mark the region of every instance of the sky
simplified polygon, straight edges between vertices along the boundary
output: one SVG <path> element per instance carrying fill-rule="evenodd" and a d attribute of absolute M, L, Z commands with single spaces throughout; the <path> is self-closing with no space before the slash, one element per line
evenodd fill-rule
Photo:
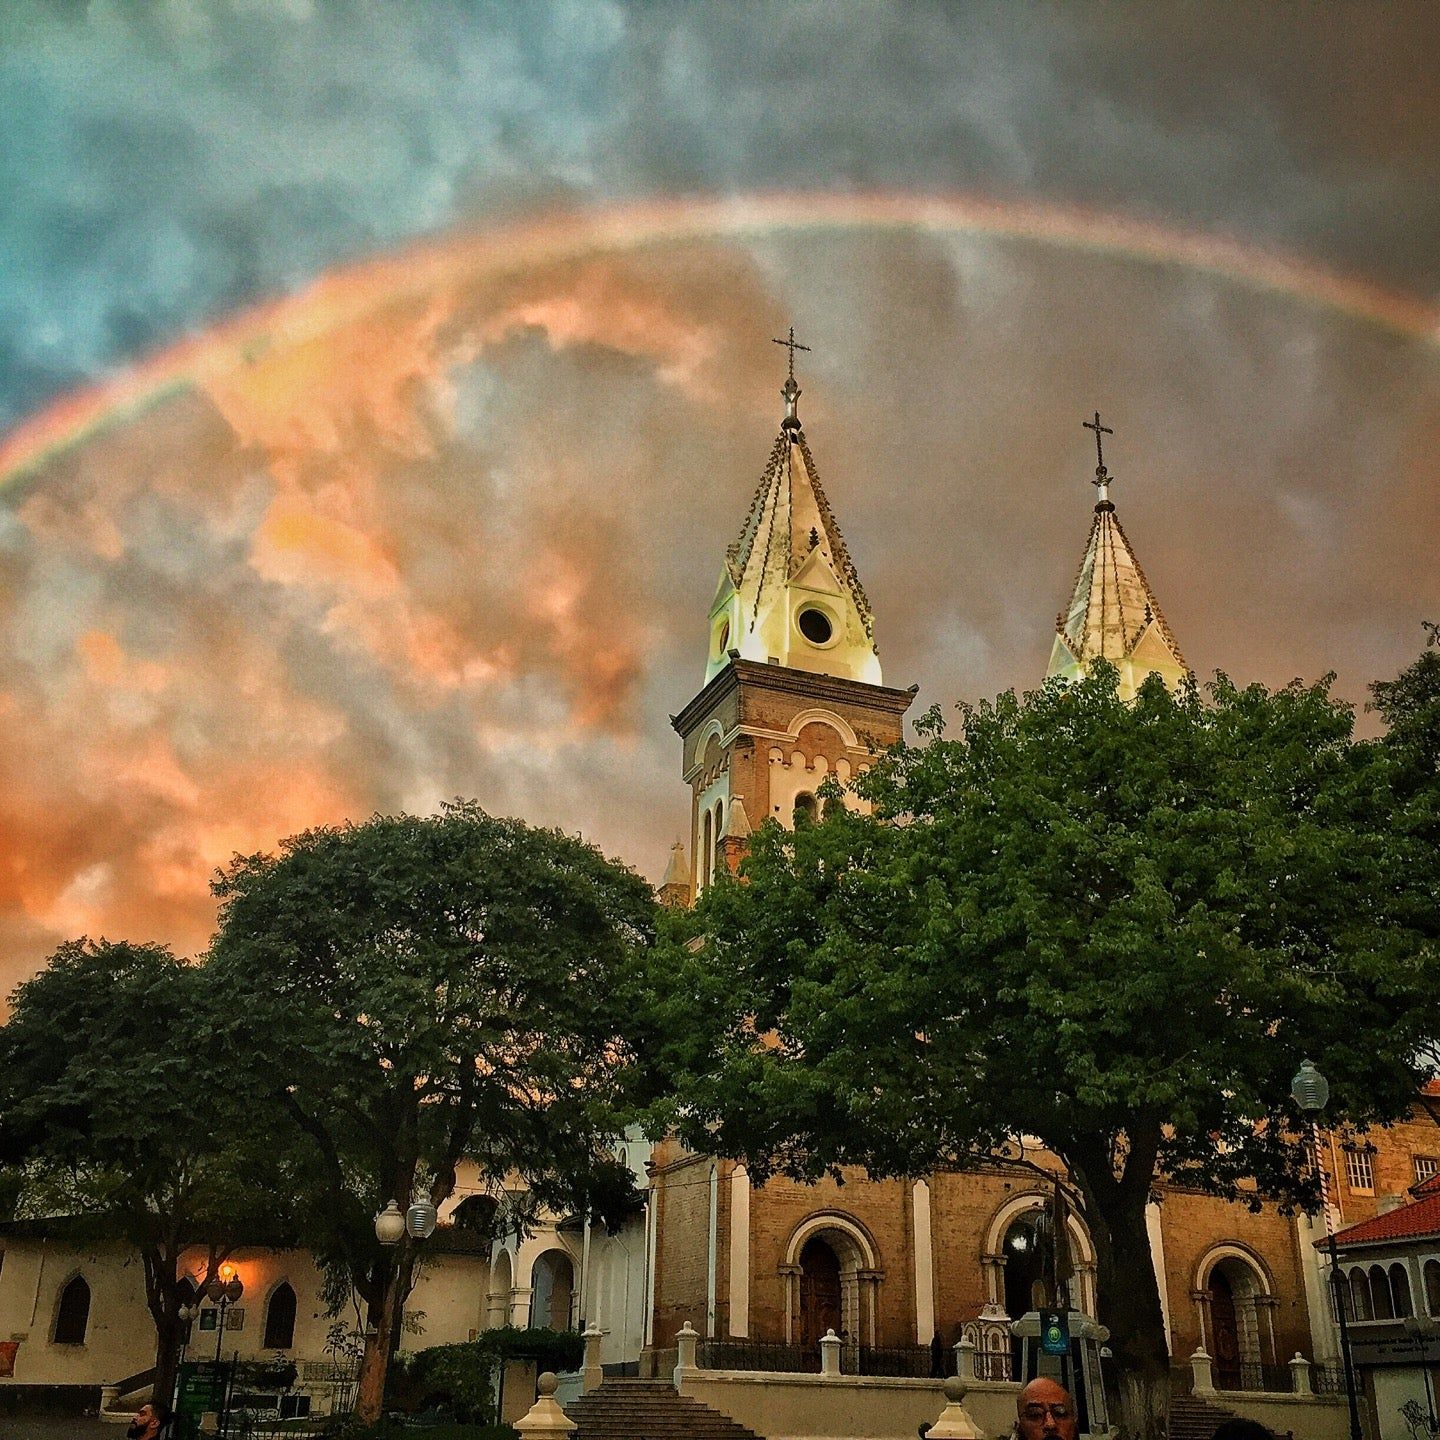
<path fill-rule="evenodd" d="M 1419 652 L 1422 619 L 1440 618 L 1440 489 L 1440 12 L 1432 5 L 912 3 L 422 3 L 219 0 L 89 4 L 8 0 L 0 17 L 0 994 L 80 933 L 205 949 L 215 868 L 306 828 L 473 796 L 491 810 L 579 832 L 656 881 L 689 813 L 670 721 L 703 679 L 707 607 L 780 421 L 785 354 L 770 342 L 796 326 L 801 420 L 872 605 L 887 684 L 920 686 L 920 708 L 1038 684 L 1089 528 L 1094 448 L 1080 421 L 1102 411 L 1116 508 L 1190 665 L 1272 685 L 1331 672 L 1353 702 Z"/>

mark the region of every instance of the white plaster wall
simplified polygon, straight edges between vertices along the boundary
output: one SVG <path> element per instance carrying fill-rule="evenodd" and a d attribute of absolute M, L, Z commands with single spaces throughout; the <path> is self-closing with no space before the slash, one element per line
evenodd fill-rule
<path fill-rule="evenodd" d="M 147 1368 L 155 1361 L 155 1331 L 145 1302 L 143 1275 L 137 1255 L 121 1246 L 81 1248 L 42 1241 L 8 1239 L 0 1279 L 0 1338 L 19 1339 L 14 1377 L 0 1384 L 106 1384 Z M 283 1353 L 298 1361 L 324 1359 L 327 1333 L 336 1321 L 354 1329 L 359 1322 L 352 1306 L 333 1319 L 324 1313 L 320 1273 L 306 1251 L 241 1250 L 231 1258 L 245 1293 L 227 1319 L 221 1353 L 248 1358 L 277 1353 L 263 1348 L 266 1300 L 283 1279 L 297 1292 L 294 1345 Z M 406 1308 L 422 1328 L 405 1334 L 402 1344 L 407 1349 L 465 1341 L 482 1326 L 489 1264 L 481 1257 L 444 1255 L 423 1272 Z M 83 1274 L 93 1291 L 86 1342 L 81 1346 L 55 1345 L 50 1341 L 60 1290 L 77 1271 Z M 218 1333 L 201 1329 L 198 1320 L 192 1329 L 190 1355 L 212 1357 Z M 189 1267 L 197 1271 L 203 1262 L 197 1252 Z M 233 1328 L 235 1312 L 241 1312 L 241 1326 Z"/>

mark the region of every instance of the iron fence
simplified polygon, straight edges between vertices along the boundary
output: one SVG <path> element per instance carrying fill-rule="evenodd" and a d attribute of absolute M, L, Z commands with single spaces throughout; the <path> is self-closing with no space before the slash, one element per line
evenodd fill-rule
<path fill-rule="evenodd" d="M 803 1347 L 783 1343 L 733 1339 L 729 1340 L 701 1340 L 697 1356 L 701 1368 L 725 1371 L 755 1371 L 785 1373 L 819 1373 L 821 1367 L 818 1347 Z"/>
<path fill-rule="evenodd" d="M 1277 1393 L 1289 1393 L 1293 1390 L 1292 1377 L 1288 1365 L 1276 1365 L 1255 1363 L 1216 1365 L 1214 1369 L 1216 1389 L 1237 1392 L 1245 1391 Z"/>
<path fill-rule="evenodd" d="M 1316 1395 L 1342 1395 L 1346 1393 L 1343 1366 L 1338 1364 L 1322 1364 L 1316 1363 L 1311 1365 L 1310 1376 L 1312 1389 Z"/>
<path fill-rule="evenodd" d="M 985 1382 L 1011 1382 L 1014 1377 L 1013 1357 L 1009 1352 L 986 1352 L 976 1351 L 973 1357 L 976 1379 Z"/>
<path fill-rule="evenodd" d="M 845 1374 L 875 1377 L 904 1378 L 944 1378 L 934 1376 L 935 1359 L 930 1346 L 883 1347 L 863 1346 L 843 1346 L 840 1353 L 841 1371 Z"/>

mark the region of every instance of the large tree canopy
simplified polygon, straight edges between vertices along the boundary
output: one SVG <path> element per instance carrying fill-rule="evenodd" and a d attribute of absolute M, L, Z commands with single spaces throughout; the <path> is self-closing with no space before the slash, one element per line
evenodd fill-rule
<path fill-rule="evenodd" d="M 44 970 L 14 991 L 10 1020 L 0 1029 L 0 1159 L 17 1185 L 20 1215 L 64 1218 L 70 1233 L 120 1240 L 134 1247 L 143 1265 L 146 1298 L 157 1332 L 156 1395 L 170 1395 L 182 1327 L 178 1313 L 188 1295 L 182 1253 L 199 1246 L 209 1259 L 197 1278 L 203 1286 L 236 1243 L 276 1240 L 286 1229 L 284 1199 L 290 1189 L 282 1153 L 257 1135 L 229 1077 L 211 1069 L 215 1031 L 204 974 L 159 946 L 81 940 L 62 945 Z"/>
<path fill-rule="evenodd" d="M 459 1163 L 473 1160 L 495 1193 L 514 1175 L 537 1203 L 613 1216 L 630 1195 L 630 1177 L 614 1158 L 621 1099 L 643 1017 L 655 901 L 644 881 L 575 838 L 488 816 L 472 804 L 457 804 L 432 817 L 381 817 L 364 824 L 312 831 L 285 842 L 279 855 L 238 858 L 215 885 L 222 902 L 220 930 L 208 965 L 229 1000 L 236 1064 L 249 1066 L 251 1089 L 311 1156 L 305 1209 L 317 1250 L 344 1271 L 368 1308 L 369 1334 L 361 1382 L 361 1415 L 378 1415 L 387 1356 L 414 1271 L 416 1249 L 407 1239 L 392 1253 L 376 1245 L 371 1218 L 391 1198 L 404 1207 L 422 1193 L 438 1204 L 453 1194 Z"/>
<path fill-rule="evenodd" d="M 831 807 L 823 824 L 760 828 L 739 881 L 715 884 L 691 914 L 677 917 L 664 951 L 677 985 L 667 1058 L 681 1081 L 672 1119 L 693 1144 L 805 1178 L 852 1163 L 880 1175 L 915 1174 L 1012 1155 L 1019 1136 L 1036 1136 L 1065 1163 L 1096 1247 L 1101 1310 L 1122 1375 L 1120 1409 L 1131 1436 L 1163 1430 L 1166 1363 L 1159 1297 L 1145 1230 L 1145 1205 L 1160 1176 L 1223 1195 L 1310 1200 L 1309 1179 L 1287 1092 L 1298 1061 L 1314 1054 L 1333 1082 L 1332 1113 L 1360 1123 L 1397 1117 L 1413 1099 L 1420 1057 L 1436 1032 L 1440 969 L 1433 941 L 1440 855 L 1400 814 L 1421 797 L 1397 793 L 1394 748 L 1352 739 L 1352 714 L 1321 685 L 1238 689 L 1226 680 L 1174 695 L 1154 680 L 1128 705 L 1118 698 L 1114 671 L 1101 665 L 1089 679 L 960 710 L 960 735 L 948 738 L 935 711 L 921 725 L 921 743 L 891 752 L 861 783 L 871 816 Z"/>

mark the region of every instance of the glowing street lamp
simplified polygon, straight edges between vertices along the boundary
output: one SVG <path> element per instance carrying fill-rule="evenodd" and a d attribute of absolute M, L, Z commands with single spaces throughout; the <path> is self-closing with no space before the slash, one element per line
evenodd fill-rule
<path fill-rule="evenodd" d="M 206 1287 L 206 1295 L 218 1308 L 215 1362 L 220 1363 L 227 1308 L 238 1302 L 243 1295 L 244 1287 L 233 1264 L 226 1262 L 219 1267 L 219 1272 Z"/>

